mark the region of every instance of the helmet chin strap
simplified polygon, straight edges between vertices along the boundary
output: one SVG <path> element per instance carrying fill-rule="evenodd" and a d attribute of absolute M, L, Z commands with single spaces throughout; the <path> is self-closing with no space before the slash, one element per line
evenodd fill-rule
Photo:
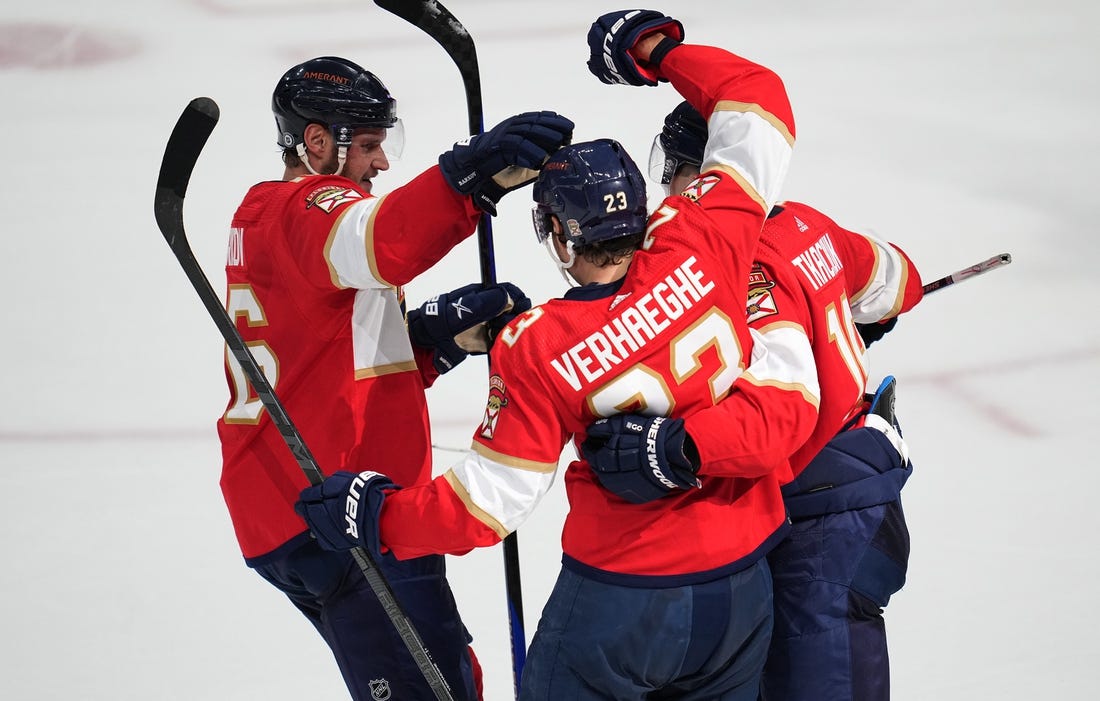
<path fill-rule="evenodd" d="M 562 261 L 558 255 L 553 243 L 554 236 L 550 235 L 545 240 L 546 247 L 551 258 L 554 262 L 567 285 L 571 287 L 577 287 L 581 285 L 566 272 L 571 268 L 577 260 L 572 241 L 566 241 L 565 245 L 568 255 L 568 261 Z"/>
<path fill-rule="evenodd" d="M 309 156 L 303 143 L 299 143 L 295 148 L 300 160 L 311 174 L 318 175 L 322 175 L 313 168 L 310 162 Z M 337 170 L 331 175 L 341 175 L 347 158 L 347 146 L 340 145 L 337 150 L 338 164 Z"/>

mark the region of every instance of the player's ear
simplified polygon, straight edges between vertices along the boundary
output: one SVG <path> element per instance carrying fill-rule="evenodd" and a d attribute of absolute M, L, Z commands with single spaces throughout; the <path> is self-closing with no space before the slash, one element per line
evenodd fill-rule
<path fill-rule="evenodd" d="M 317 123 L 312 123 L 307 125 L 303 133 L 303 141 L 306 147 L 307 151 L 316 156 L 323 156 L 328 142 L 329 134 L 329 130 L 325 127 Z"/>

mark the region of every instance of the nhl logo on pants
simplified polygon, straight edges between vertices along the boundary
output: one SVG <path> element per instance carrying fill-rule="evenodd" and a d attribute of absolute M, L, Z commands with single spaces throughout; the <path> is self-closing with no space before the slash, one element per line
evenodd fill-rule
<path fill-rule="evenodd" d="M 377 680 L 372 680 L 369 682 L 372 698 L 376 701 L 387 701 L 391 696 L 390 686 L 389 685 L 388 680 L 382 679 Z"/>

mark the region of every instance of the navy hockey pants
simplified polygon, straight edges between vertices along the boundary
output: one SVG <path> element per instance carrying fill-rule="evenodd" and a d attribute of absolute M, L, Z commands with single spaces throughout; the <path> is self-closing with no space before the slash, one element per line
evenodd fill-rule
<path fill-rule="evenodd" d="M 787 537 L 767 556 L 774 576 L 775 615 L 773 636 L 765 669 L 761 698 L 765 701 L 886 701 L 889 697 L 889 668 L 882 608 L 903 584 L 909 553 L 909 535 L 899 501 L 796 521 Z"/>
<path fill-rule="evenodd" d="M 350 552 L 328 552 L 311 540 L 279 559 L 267 560 L 255 568 L 262 577 L 286 594 L 293 604 L 309 619 L 330 647 L 354 701 L 372 701 L 376 699 L 435 700 L 435 696 L 362 573 Z M 445 563 L 441 555 L 401 561 L 387 555 L 378 560 L 378 565 L 439 668 L 456 701 L 478 700 L 468 645 L 470 638 L 458 614 L 451 590 L 445 578 Z"/>
<path fill-rule="evenodd" d="M 521 686 L 520 701 L 668 700 L 695 701 L 756 701 L 771 628 L 772 609 L 771 582 L 766 562 L 762 560 L 739 573 L 703 584 L 659 589 L 624 587 L 595 581 L 563 568 L 545 607 L 526 659 Z"/>

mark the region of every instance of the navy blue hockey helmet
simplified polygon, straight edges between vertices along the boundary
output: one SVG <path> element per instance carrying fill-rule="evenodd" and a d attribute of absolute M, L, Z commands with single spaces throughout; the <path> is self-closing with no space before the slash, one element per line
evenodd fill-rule
<path fill-rule="evenodd" d="M 391 129 L 400 124 L 396 111 L 396 102 L 382 82 L 373 74 L 347 59 L 327 56 L 312 59 L 291 68 L 280 79 L 273 92 L 272 107 L 279 133 L 279 145 L 285 148 L 293 148 L 302 142 L 306 126 L 311 123 L 319 123 L 330 129 L 337 144 L 347 146 L 356 127 Z M 400 144 L 390 143 L 390 149 L 399 148 Z"/>
<path fill-rule="evenodd" d="M 708 132 L 707 123 L 699 113 L 685 100 L 666 116 L 662 130 L 654 139 L 650 154 L 649 173 L 652 182 L 668 186 L 681 165 L 688 164 L 698 167 L 702 164 Z"/>
<path fill-rule="evenodd" d="M 556 216 L 561 224 L 565 239 L 578 247 L 644 232 L 647 224 L 646 185 L 639 169 L 621 144 L 611 139 L 599 139 L 562 147 L 544 164 L 533 187 L 534 200 L 533 219 L 538 240 L 544 243 L 553 232 L 552 216 Z"/>

